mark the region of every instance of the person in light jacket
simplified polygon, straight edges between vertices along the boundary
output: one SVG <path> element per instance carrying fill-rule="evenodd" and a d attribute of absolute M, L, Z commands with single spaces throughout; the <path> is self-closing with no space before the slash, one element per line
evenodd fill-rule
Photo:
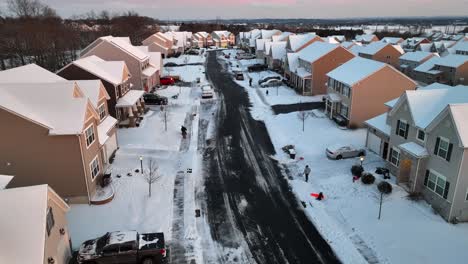
<path fill-rule="evenodd" d="M 306 166 L 304 170 L 305 180 L 307 183 L 308 181 L 309 175 L 311 171 L 310 167 L 307 165 Z"/>

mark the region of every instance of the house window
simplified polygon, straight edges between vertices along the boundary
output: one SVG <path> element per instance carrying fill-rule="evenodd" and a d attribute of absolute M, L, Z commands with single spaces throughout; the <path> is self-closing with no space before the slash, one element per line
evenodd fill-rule
<path fill-rule="evenodd" d="M 344 85 L 342 89 L 342 94 L 347 97 L 349 98 L 350 94 L 350 87 L 349 87 L 345 85 Z"/>
<path fill-rule="evenodd" d="M 424 131 L 419 129 L 417 133 L 417 139 L 420 141 L 424 142 L 425 140 L 425 133 Z"/>
<path fill-rule="evenodd" d="M 95 141 L 94 126 L 92 125 L 85 130 L 86 142 L 86 146 L 88 147 Z"/>
<path fill-rule="evenodd" d="M 397 121 L 396 134 L 406 139 L 408 134 L 409 126 L 407 122 L 403 120 L 399 120 Z"/>
<path fill-rule="evenodd" d="M 348 118 L 348 106 L 344 104 L 341 104 L 340 113 L 340 115 L 346 118 Z"/>
<path fill-rule="evenodd" d="M 51 232 L 51 231 L 54 226 L 55 222 L 53 212 L 51 207 L 49 207 L 47 212 L 46 221 L 46 230 L 49 237 Z"/>
<path fill-rule="evenodd" d="M 99 162 L 98 157 L 97 155 L 90 164 L 91 175 L 93 180 L 94 180 L 97 175 L 99 174 L 100 170 Z"/>
<path fill-rule="evenodd" d="M 99 114 L 100 118 L 100 120 L 103 120 L 106 116 L 106 112 L 105 105 L 104 103 L 100 105 L 98 109 Z"/>
<path fill-rule="evenodd" d="M 389 158 L 390 158 L 390 162 L 397 167 L 399 166 L 400 160 L 400 151 L 398 149 L 392 148 L 391 150 L 391 154 Z"/>
<path fill-rule="evenodd" d="M 434 154 L 446 160 L 446 161 L 450 161 L 452 149 L 453 149 L 453 145 L 448 139 L 441 137 L 437 137 L 436 142 L 435 148 L 434 150 Z"/>
<path fill-rule="evenodd" d="M 424 182 L 424 184 L 426 187 L 440 196 L 446 199 L 448 194 L 449 189 L 449 185 L 450 185 L 446 178 L 440 174 L 432 170 L 426 170 L 426 174 Z"/>

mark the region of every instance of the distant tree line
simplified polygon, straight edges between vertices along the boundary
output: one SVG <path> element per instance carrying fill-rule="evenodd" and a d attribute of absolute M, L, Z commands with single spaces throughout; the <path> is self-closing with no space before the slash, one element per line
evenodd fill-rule
<path fill-rule="evenodd" d="M 240 32 L 243 32 L 251 30 L 245 25 L 239 24 L 230 24 L 208 23 L 182 23 L 180 26 L 180 31 L 199 32 L 204 31 L 210 33 L 214 31 L 223 30 L 229 31 L 230 32 L 236 35 Z"/>

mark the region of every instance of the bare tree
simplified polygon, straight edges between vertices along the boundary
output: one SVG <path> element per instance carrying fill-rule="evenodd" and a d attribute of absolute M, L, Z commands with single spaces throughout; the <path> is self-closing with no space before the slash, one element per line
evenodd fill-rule
<path fill-rule="evenodd" d="M 301 109 L 297 114 L 298 119 L 302 121 L 302 131 L 306 130 L 305 129 L 305 120 L 309 118 L 310 117 L 310 113 L 305 111 Z"/>
<path fill-rule="evenodd" d="M 171 113 L 168 105 L 161 105 L 160 111 L 160 115 L 163 120 L 165 128 L 165 131 L 167 131 L 167 128 L 168 122 L 170 119 Z"/>
<path fill-rule="evenodd" d="M 18 17 L 35 17 L 40 15 L 42 10 L 45 7 L 42 3 L 37 0 L 8 0 L 7 3 L 8 8 L 12 14 Z"/>
<path fill-rule="evenodd" d="M 151 192 L 152 184 L 159 180 L 161 178 L 161 174 L 159 172 L 159 168 L 157 164 L 156 163 L 155 159 L 151 158 L 148 161 L 148 166 L 147 170 L 144 170 L 144 174 L 143 174 L 147 183 L 148 183 L 149 197 L 151 197 Z"/>

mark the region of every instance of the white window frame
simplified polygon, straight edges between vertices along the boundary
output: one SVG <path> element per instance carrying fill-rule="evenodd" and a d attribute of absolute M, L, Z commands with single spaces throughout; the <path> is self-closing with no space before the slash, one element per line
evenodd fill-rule
<path fill-rule="evenodd" d="M 94 159 L 90 162 L 89 166 L 90 170 L 90 174 L 92 179 L 92 181 L 94 181 L 101 171 L 101 165 L 98 158 L 98 155 L 96 155 Z M 97 171 L 98 172 L 94 173 L 94 164 L 98 165 L 97 166 Z"/>
<path fill-rule="evenodd" d="M 101 121 L 102 120 L 107 116 L 106 106 L 105 108 L 105 103 L 101 103 L 103 104 L 99 105 L 98 109 L 98 113 Z M 104 114 L 103 115 L 103 116 L 100 115 Z"/>
<path fill-rule="evenodd" d="M 450 143 L 450 140 L 446 138 L 442 137 L 439 137 L 439 143 L 437 151 L 437 156 L 444 159 L 445 160 L 446 160 L 448 155 Z M 441 150 L 445 151 L 445 155 L 444 157 L 440 155 L 441 145 L 441 144 L 443 141 L 447 143 L 447 150 L 443 149 Z"/>
<path fill-rule="evenodd" d="M 91 125 L 87 127 L 84 131 L 85 138 L 87 150 L 96 140 L 96 135 L 94 129 L 94 124 L 91 124 Z M 88 134 L 87 132 L 90 128 L 92 132 L 92 135 L 93 139 L 89 144 L 88 141 Z"/>
<path fill-rule="evenodd" d="M 346 118 L 347 119 L 349 119 L 349 106 L 345 104 L 341 103 L 340 108 L 340 115 Z M 342 109 L 346 109 L 346 115 L 343 114 L 344 110 Z"/>
<path fill-rule="evenodd" d="M 447 181 L 447 178 L 441 174 L 431 169 L 429 169 L 429 174 L 426 187 L 428 189 L 437 195 L 445 199 L 443 196 L 444 194 Z M 431 174 L 436 177 L 435 178 L 434 186 L 432 189 L 429 185 L 431 176 Z M 443 180 L 444 185 L 442 186 L 440 186 L 438 184 L 439 180 L 439 179 Z M 437 191 L 437 189 L 438 185 L 440 188 L 442 188 L 442 192 L 440 195 Z"/>
<path fill-rule="evenodd" d="M 400 163 L 401 152 L 400 151 L 398 148 L 391 148 L 390 154 L 389 157 L 389 162 L 396 167 L 399 167 Z M 396 163 L 397 164 L 393 163 L 393 152 L 399 153 L 398 154 L 398 155 L 396 159 Z"/>
<path fill-rule="evenodd" d="M 424 130 L 418 129 L 416 135 L 416 139 L 419 141 L 424 143 L 426 140 L 426 134 Z M 422 141 L 419 137 L 419 133 L 421 132 L 424 134 L 424 138 Z"/>
<path fill-rule="evenodd" d="M 407 132 L 406 129 L 407 125 L 409 129 L 408 122 L 405 120 L 398 120 L 400 121 L 399 123 L 398 132 L 398 136 L 399 136 L 404 138 Z M 403 131 L 403 135 L 400 134 L 400 131 Z M 403 125 L 404 125 L 404 128 L 400 127 Z"/>

